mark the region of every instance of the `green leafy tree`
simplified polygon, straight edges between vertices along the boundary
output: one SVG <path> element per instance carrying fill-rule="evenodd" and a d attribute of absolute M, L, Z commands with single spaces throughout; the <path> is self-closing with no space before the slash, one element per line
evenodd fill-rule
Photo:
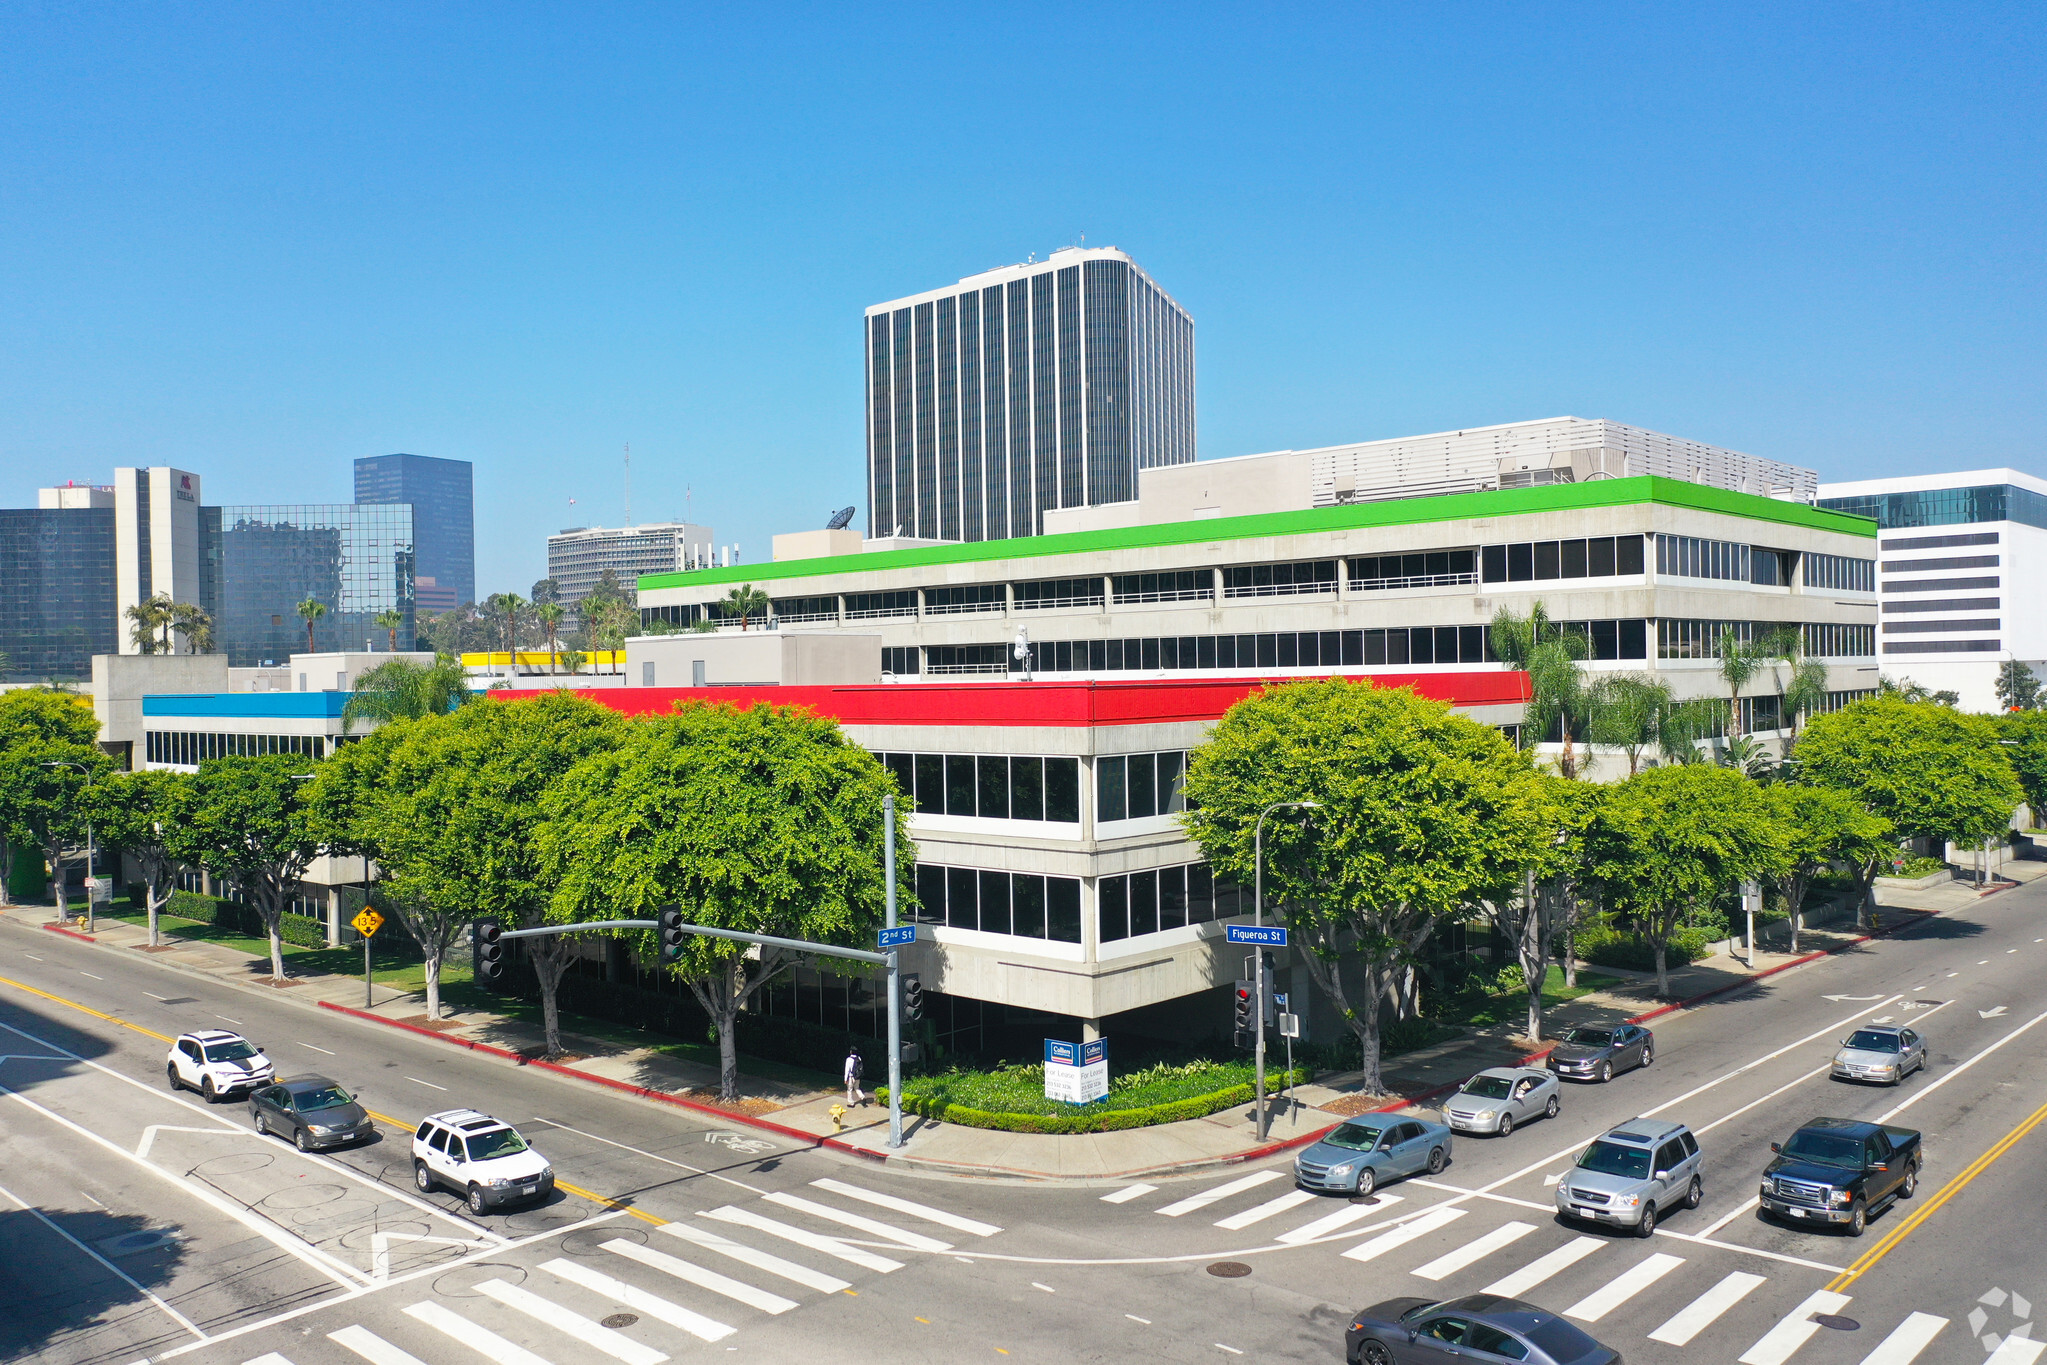
<path fill-rule="evenodd" d="M 1588 863 L 1608 905 L 1638 918 L 1655 953 L 1658 995 L 1670 994 L 1666 950 L 1676 930 L 1690 913 L 1708 908 L 1722 894 L 1744 880 L 1775 875 L 1785 858 L 1783 834 L 1758 785 L 1737 771 L 1713 765 L 1689 764 L 1648 770 L 1611 787 L 1587 835 Z"/>
<path fill-rule="evenodd" d="M 300 776 L 319 762 L 299 754 L 224 757 L 205 762 L 187 786 L 184 814 L 168 842 L 181 862 L 196 863 L 236 887 L 260 917 L 269 941 L 273 980 L 285 980 L 281 948 L 281 920 L 321 844 L 310 817 Z"/>
<path fill-rule="evenodd" d="M 1878 693 L 1881 697 L 1913 702 L 1926 702 L 1954 708 L 1959 706 L 1959 694 L 1955 691 L 1946 689 L 1932 690 L 1909 678 L 1896 679 L 1884 674 L 1878 680 Z"/>
<path fill-rule="evenodd" d="M 1669 684 L 1636 675 L 1615 674 L 1593 685 L 1587 733 L 1589 743 L 1622 750 L 1627 756 L 1629 777 L 1639 772 L 1641 755 L 1659 744 L 1662 721 L 1675 704 Z"/>
<path fill-rule="evenodd" d="M 10 844 L 18 842 L 38 850 L 52 873 L 59 919 L 69 918 L 67 869 L 84 859 L 90 818 L 86 795 L 91 784 L 113 771 L 113 763 L 95 744 L 79 744 L 66 739 L 29 739 L 0 749 L 0 823 L 10 831 Z"/>
<path fill-rule="evenodd" d="M 1542 603 L 1536 602 L 1526 617 L 1517 616 L 1504 606 L 1496 612 L 1489 631 L 1494 652 L 1503 661 L 1529 675 L 1531 697 L 1525 708 L 1521 733 L 1523 747 L 1532 747 L 1553 731 L 1560 735 L 1562 747 L 1559 769 L 1567 779 L 1579 775 L 1575 743 L 1585 735 L 1595 694 L 1585 681 L 1582 663 L 1590 649 L 1583 635 L 1556 627 L 1549 619 Z"/>
<path fill-rule="evenodd" d="M 131 640 L 142 654 L 170 653 L 170 635 L 175 619 L 175 604 L 167 594 L 160 593 L 129 607 L 125 613 L 130 623 Z"/>
<path fill-rule="evenodd" d="M 388 610 L 377 613 L 372 619 L 376 626 L 387 630 L 387 638 L 389 651 L 395 654 L 397 650 L 397 633 L 404 623 L 404 617 L 401 612 L 394 610 Z"/>
<path fill-rule="evenodd" d="M 1542 1039 L 1543 988 L 1558 940 L 1568 941 L 1581 907 L 1580 888 L 1583 873 L 1585 832 L 1596 813 L 1602 788 L 1546 774 L 1541 777 L 1552 829 L 1531 851 L 1533 859 L 1524 870 L 1518 895 L 1500 895 L 1485 902 L 1487 916 L 1513 950 L 1527 986 L 1527 1038 Z"/>
<path fill-rule="evenodd" d="M 1703 746 L 1709 741 L 1725 737 L 1729 731 L 1726 701 L 1718 698 L 1703 697 L 1674 702 L 1664 708 L 1658 719 L 1657 742 L 1665 758 L 1675 764 L 1692 764 L 1707 761 Z"/>
<path fill-rule="evenodd" d="M 1896 847 L 1890 822 L 1864 808 L 1851 794 L 1831 788 L 1785 783 L 1766 787 L 1764 795 L 1773 807 L 1784 839 L 1785 854 L 1776 879 L 1790 918 L 1790 952 L 1797 951 L 1803 908 L 1812 878 L 1838 862 L 1858 867 L 1887 858 Z"/>
<path fill-rule="evenodd" d="M 723 615 L 728 619 L 737 618 L 743 631 L 747 630 L 751 616 L 758 614 L 765 617 L 769 610 L 770 600 L 766 591 L 748 583 L 733 587 L 718 605 Z"/>
<path fill-rule="evenodd" d="M 2040 681 L 2029 666 L 2013 657 L 2009 657 L 2000 666 L 1995 688 L 2001 707 L 2008 712 L 2036 710 L 2041 706 L 2042 690 Z"/>
<path fill-rule="evenodd" d="M 16 860 L 16 850 L 39 846 L 39 840 L 24 819 L 28 807 L 18 803 L 33 799 L 35 777 L 30 769 L 50 756 L 44 749 L 82 750 L 94 748 L 100 725 L 92 709 L 74 695 L 47 688 L 19 688 L 0 693 L 0 904 L 8 903 L 10 875 Z"/>
<path fill-rule="evenodd" d="M 587 760 L 548 792 L 541 842 L 549 872 L 558 885 L 550 916 L 558 922 L 654 917 L 663 904 L 678 903 L 689 923 L 846 947 L 871 947 L 885 910 L 882 799 L 896 789 L 884 766 L 827 720 L 785 708 L 691 704 L 671 716 L 636 724 L 620 747 Z M 747 1001 L 805 957 L 789 950 L 692 935 L 675 969 L 713 1021 L 721 1049 L 720 1097 L 738 1097 L 737 1024 Z M 905 837 L 896 848 L 899 887 L 914 886 L 915 852 Z"/>
<path fill-rule="evenodd" d="M 467 674 L 458 661 L 447 655 L 437 655 L 433 665 L 422 665 L 409 659 L 391 659 L 360 674 L 342 714 L 343 734 L 351 733 L 358 722 L 366 721 L 381 723 L 422 718 L 450 712 L 474 698 Z"/>
<path fill-rule="evenodd" d="M 591 623 L 591 635 L 596 648 L 613 654 L 614 671 L 623 673 L 624 662 L 616 656 L 625 648 L 625 641 L 638 626 L 638 609 L 621 599 L 611 598 L 599 603 Z"/>
<path fill-rule="evenodd" d="M 171 626 L 184 640 L 189 653 L 197 655 L 214 653 L 214 624 L 210 614 L 196 604 L 188 603 L 176 603 L 171 608 Z"/>
<path fill-rule="evenodd" d="M 1802 782 L 1849 792 L 1868 810 L 1888 821 L 1900 838 L 1918 837 L 1972 847 L 2004 831 L 2024 795 L 1993 718 L 1967 715 L 1944 704 L 1880 695 L 1813 719 L 1799 745 L 1797 771 Z M 1874 858 L 1858 867 L 1863 893 L 1862 924 L 1874 906 L 1874 880 L 1888 860 Z"/>
<path fill-rule="evenodd" d="M 149 947 L 160 946 L 160 915 L 173 892 L 180 859 L 174 850 L 175 830 L 188 809 L 190 776 L 184 773 L 158 769 L 133 772 L 115 772 L 95 782 L 88 805 L 102 847 L 119 849 L 135 860 L 143 876 Z"/>
<path fill-rule="evenodd" d="M 317 652 L 315 642 L 315 623 L 329 614 L 327 606 L 314 598 L 308 597 L 299 602 L 294 609 L 295 613 L 300 616 L 305 623 L 307 634 L 307 653 Z"/>
<path fill-rule="evenodd" d="M 559 582 L 550 576 L 535 581 L 529 591 L 529 599 L 537 606 L 560 603 L 561 589 Z"/>
<path fill-rule="evenodd" d="M 1328 995 L 1361 1045 L 1367 1089 L 1383 1091 L 1379 1054 L 1381 1009 L 1396 983 L 1440 926 L 1514 890 L 1557 833 L 1555 805 L 1529 759 L 1498 733 L 1412 692 L 1334 680 L 1286 684 L 1257 693 L 1232 707 L 1189 763 L 1184 824 L 1218 875 L 1250 887 L 1254 880 L 1254 835 L 1259 813 L 1275 802 L 1315 800 L 1322 810 L 1279 813 L 1265 824 L 1267 904 L 1292 931 L 1310 978 Z"/>
<path fill-rule="evenodd" d="M 1803 649 L 1803 637 L 1798 631 L 1784 631 L 1780 637 L 1784 651 L 1781 663 L 1787 672 L 1779 676 L 1783 724 L 1789 731 L 1784 743 L 1784 755 L 1788 761 L 1795 748 L 1803 722 L 1821 713 L 1827 705 L 1830 689 L 1828 669 L 1824 660 L 1806 655 Z"/>
<path fill-rule="evenodd" d="M 2033 709 L 2005 714 L 1997 720 L 2002 747 L 2020 785 L 2032 814 L 2035 828 L 2047 821 L 2047 711 Z"/>
<path fill-rule="evenodd" d="M 512 666 L 512 671 L 516 672 L 517 633 L 529 606 L 525 599 L 516 593 L 502 592 L 491 595 L 486 602 L 486 608 L 499 627 L 501 640 Z"/>

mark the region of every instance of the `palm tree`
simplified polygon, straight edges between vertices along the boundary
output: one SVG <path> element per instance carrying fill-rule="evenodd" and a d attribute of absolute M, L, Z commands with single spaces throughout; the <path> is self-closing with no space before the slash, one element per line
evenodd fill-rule
<path fill-rule="evenodd" d="M 724 615 L 729 618 L 735 616 L 740 620 L 742 631 L 747 629 L 751 614 L 762 614 L 765 618 L 770 606 L 770 600 L 766 591 L 748 583 L 732 589 L 719 605 Z"/>
<path fill-rule="evenodd" d="M 508 652 L 508 676 L 516 672 L 516 637 L 520 614 L 528 605 L 524 598 L 513 592 L 504 592 L 491 595 L 486 601 L 486 608 L 502 620 Z"/>
<path fill-rule="evenodd" d="M 1719 698 L 1701 697 L 1673 703 L 1664 710 L 1658 721 L 1657 741 L 1665 757 L 1675 763 L 1696 763 L 1705 760 L 1698 745 L 1706 741 L 1719 738 L 1727 733 L 1726 703 Z"/>
<path fill-rule="evenodd" d="M 126 614 L 131 623 L 131 638 L 142 654 L 171 653 L 170 634 L 174 621 L 175 604 L 167 594 L 159 593 L 128 608 Z"/>
<path fill-rule="evenodd" d="M 214 629 L 211 617 L 205 610 L 195 604 L 179 603 L 171 608 L 171 625 L 185 640 L 189 652 L 193 654 L 209 654 L 214 652 Z"/>
<path fill-rule="evenodd" d="M 372 620 L 377 627 L 386 629 L 388 633 L 389 652 L 396 654 L 396 637 L 398 629 L 403 625 L 404 619 L 403 614 L 396 610 L 387 610 L 377 614 Z"/>
<path fill-rule="evenodd" d="M 1590 649 L 1587 640 L 1579 633 L 1557 629 L 1549 620 L 1542 604 L 1538 601 L 1525 619 L 1502 607 L 1494 616 L 1491 629 L 1493 649 L 1501 660 L 1529 674 L 1531 698 L 1524 710 L 1523 745 L 1538 743 L 1554 728 L 1560 733 L 1563 750 L 1559 766 L 1564 778 L 1577 777 L 1576 741 L 1583 736 L 1592 697 L 1580 666 Z"/>
<path fill-rule="evenodd" d="M 567 611 L 559 602 L 550 600 L 540 603 L 534 610 L 534 614 L 545 633 L 550 655 L 550 675 L 557 670 L 557 639 L 560 625 Z M 543 583 L 551 581 L 542 579 Z"/>
<path fill-rule="evenodd" d="M 623 662 L 617 657 L 630 633 L 638 624 L 637 610 L 621 599 L 607 598 L 599 604 L 590 621 L 592 639 L 597 648 L 612 652 L 619 671 L 623 672 Z"/>
<path fill-rule="evenodd" d="M 1718 672 L 1729 690 L 1730 716 L 1730 734 L 1737 737 L 1743 734 L 1739 705 L 1742 691 L 1767 662 L 1791 657 L 1797 646 L 1786 642 L 1781 632 L 1772 632 L 1746 641 L 1733 626 L 1723 627 L 1718 646 Z"/>
<path fill-rule="evenodd" d="M 1826 704 L 1829 693 L 1828 668 L 1823 660 L 1804 656 L 1802 638 L 1798 633 L 1786 632 L 1783 642 L 1783 662 L 1790 668 L 1789 678 L 1782 683 L 1783 722 L 1790 732 L 1783 744 L 1787 762 L 1797 742 L 1801 720 L 1819 713 Z"/>
<path fill-rule="evenodd" d="M 349 733 L 358 719 L 382 722 L 416 719 L 447 713 L 468 702 L 473 696 L 465 670 L 454 656 L 439 653 L 432 665 L 421 665 L 409 659 L 394 658 L 361 673 L 342 714 L 343 733 Z"/>
<path fill-rule="evenodd" d="M 1628 755 L 1629 777 L 1638 774 L 1641 753 L 1658 742 L 1662 719 L 1675 703 L 1669 685 L 1637 675 L 1618 674 L 1594 684 L 1585 735 L 1590 743 L 1621 749 Z"/>
<path fill-rule="evenodd" d="M 295 612 L 306 622 L 307 638 L 307 650 L 308 654 L 316 652 L 314 633 L 314 623 L 326 615 L 329 609 L 316 599 L 309 597 L 296 604 Z"/>

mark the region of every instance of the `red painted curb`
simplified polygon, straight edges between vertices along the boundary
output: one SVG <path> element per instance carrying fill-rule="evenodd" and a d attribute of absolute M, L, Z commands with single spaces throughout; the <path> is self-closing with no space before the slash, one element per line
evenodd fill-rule
<path fill-rule="evenodd" d="M 59 934 L 90 943 L 97 943 L 98 941 L 95 937 L 60 927 L 56 924 L 46 923 L 40 926 L 47 931 Z"/>
<path fill-rule="evenodd" d="M 1743 979 L 1627 1019 L 1627 1023 L 1640 1023 L 1691 1007 L 1718 996 L 1738 990 L 1774 975 L 1911 927 L 1941 913 L 1936 911 L 1910 911 L 1914 918 L 1876 929 L 1870 933 L 1856 936 L 1834 947 L 1813 951 Z M 1538 1056 L 1545 1055 L 1551 1049 L 1544 1049 Z"/>

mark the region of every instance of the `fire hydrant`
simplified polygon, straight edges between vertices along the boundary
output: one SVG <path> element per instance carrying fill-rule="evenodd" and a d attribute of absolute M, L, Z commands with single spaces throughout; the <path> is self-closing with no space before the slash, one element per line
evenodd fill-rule
<path fill-rule="evenodd" d="M 844 1117 L 846 1113 L 846 1107 L 842 1104 L 833 1104 L 828 1112 L 836 1130 L 842 1130 Z"/>

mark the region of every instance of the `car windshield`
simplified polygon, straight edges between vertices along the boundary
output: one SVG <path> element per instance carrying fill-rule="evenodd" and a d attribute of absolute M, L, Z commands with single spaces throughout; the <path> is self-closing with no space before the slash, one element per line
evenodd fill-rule
<path fill-rule="evenodd" d="M 310 1112 L 352 1104 L 352 1097 L 344 1090 L 336 1085 L 321 1088 L 299 1092 L 293 1096 L 293 1107 L 300 1112 Z"/>
<path fill-rule="evenodd" d="M 1399 1315 L 1399 1321 L 1404 1323 L 1413 1321 L 1440 1308 L 1446 1307 L 1448 1301 L 1442 1302 L 1425 1302 L 1407 1310 Z"/>
<path fill-rule="evenodd" d="M 1464 1086 L 1461 1093 L 1483 1098 L 1500 1099 L 1509 1098 L 1512 1088 L 1512 1082 L 1505 1077 L 1477 1076 L 1469 1080 Z"/>
<path fill-rule="evenodd" d="M 1600 1348 L 1597 1342 L 1587 1334 L 1558 1318 L 1552 1318 L 1526 1330 L 1526 1334 L 1533 1343 L 1554 1361 L 1575 1361 L 1597 1352 Z"/>
<path fill-rule="evenodd" d="M 1371 1150 L 1379 1141 L 1383 1131 L 1380 1127 L 1348 1121 L 1326 1136 L 1323 1141 L 1331 1145 L 1354 1150 Z"/>
<path fill-rule="evenodd" d="M 1579 1168 L 1595 1172 L 1633 1178 L 1645 1178 L 1649 1172 L 1650 1153 L 1645 1149 L 1599 1140 L 1582 1152 L 1577 1162 Z"/>
<path fill-rule="evenodd" d="M 515 1154 L 528 1150 L 528 1144 L 515 1130 L 503 1129 L 492 1132 L 468 1136 L 467 1141 L 470 1160 L 479 1162 Z"/>
<path fill-rule="evenodd" d="M 1614 1041 L 1612 1031 L 1586 1028 L 1573 1028 L 1565 1034 L 1563 1041 L 1569 1044 L 1590 1047 L 1607 1047 Z"/>
<path fill-rule="evenodd" d="M 232 1042 L 206 1045 L 205 1050 L 206 1061 L 217 1062 L 246 1060 L 256 1055 L 256 1050 L 248 1041 L 239 1040 Z"/>
<path fill-rule="evenodd" d="M 1894 1053 L 1900 1050 L 1899 1035 L 1871 1030 L 1857 1030 L 1847 1041 L 1845 1046 L 1851 1049 L 1864 1051 Z"/>
<path fill-rule="evenodd" d="M 1859 1139 L 1820 1132 L 1800 1131 L 1783 1147 L 1783 1155 L 1817 1163 L 1859 1169 L 1861 1165 L 1862 1145 Z"/>

